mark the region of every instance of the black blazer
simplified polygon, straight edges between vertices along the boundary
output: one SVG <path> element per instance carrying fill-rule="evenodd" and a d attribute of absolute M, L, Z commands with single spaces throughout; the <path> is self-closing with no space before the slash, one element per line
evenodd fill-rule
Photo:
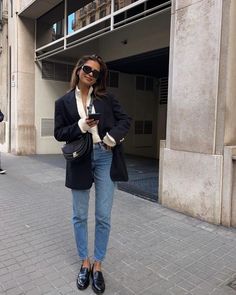
<path fill-rule="evenodd" d="M 113 181 L 127 181 L 128 178 L 121 141 L 127 133 L 130 127 L 131 122 L 131 118 L 123 111 L 121 106 L 111 93 L 99 98 L 95 98 L 93 102 L 95 110 L 101 114 L 98 126 L 98 133 L 101 139 L 105 136 L 107 131 L 115 140 L 117 145 L 112 149 L 113 155 L 110 174 Z M 75 91 L 73 90 L 58 99 L 55 103 L 54 132 L 54 137 L 59 141 L 64 141 L 68 142 L 76 140 L 80 136 L 82 132 L 79 127 L 78 122 L 80 118 L 77 108 L 75 95 Z M 91 157 L 89 157 L 79 162 L 74 161 L 74 162 L 67 161 L 66 170 L 66 182 L 65 184 L 68 188 L 81 190 L 88 189 L 92 186 L 93 180 L 91 161 Z"/>

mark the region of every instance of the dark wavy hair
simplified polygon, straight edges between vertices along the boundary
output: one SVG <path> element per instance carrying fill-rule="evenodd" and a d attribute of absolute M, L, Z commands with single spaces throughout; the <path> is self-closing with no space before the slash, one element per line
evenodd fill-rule
<path fill-rule="evenodd" d="M 76 64 L 73 70 L 70 83 L 70 90 L 74 90 L 78 84 L 79 82 L 79 76 L 77 73 L 81 68 L 88 60 L 92 60 L 98 62 L 100 66 L 100 73 L 99 78 L 98 78 L 93 86 L 93 91 L 96 98 L 96 96 L 100 97 L 106 94 L 106 88 L 107 74 L 108 72 L 107 67 L 105 63 L 100 56 L 94 54 L 92 55 L 86 55 L 81 57 Z"/>

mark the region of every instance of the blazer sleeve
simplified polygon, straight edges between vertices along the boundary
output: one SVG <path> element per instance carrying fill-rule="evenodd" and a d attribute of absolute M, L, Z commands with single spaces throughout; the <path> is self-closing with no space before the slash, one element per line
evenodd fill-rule
<path fill-rule="evenodd" d="M 111 130 L 108 133 L 115 139 L 116 143 L 117 144 L 118 144 L 123 141 L 130 128 L 132 120 L 124 111 L 118 100 L 112 95 L 111 98 L 111 105 L 113 113 L 115 120 L 115 124 Z"/>
<path fill-rule="evenodd" d="M 71 123 L 71 120 L 69 120 L 68 115 L 65 108 L 64 103 L 62 99 L 60 99 L 55 102 L 54 124 L 54 136 L 57 141 L 63 141 L 70 142 L 75 140 L 79 138 L 82 133 L 83 135 L 83 133 L 79 127 L 78 122 L 78 121 Z"/>

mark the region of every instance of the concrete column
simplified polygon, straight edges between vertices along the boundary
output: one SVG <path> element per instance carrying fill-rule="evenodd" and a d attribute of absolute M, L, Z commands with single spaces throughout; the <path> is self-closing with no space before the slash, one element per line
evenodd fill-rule
<path fill-rule="evenodd" d="M 11 119 L 12 117 L 11 126 L 11 152 L 21 155 L 28 154 L 34 154 L 36 149 L 35 114 L 35 75 L 34 52 L 35 29 L 35 25 L 33 20 L 18 17 L 15 11 L 13 17 L 11 20 L 11 38 L 10 43 L 12 47 L 12 60 L 11 83 Z"/>
<path fill-rule="evenodd" d="M 7 151 L 8 143 L 7 139 L 8 129 L 8 20 L 7 5 L 7 1 L 4 0 L 2 3 L 2 21 L 0 27 L 0 70 L 0 108 L 4 114 L 5 115 L 4 120 L 0 125 L 0 150 L 3 151 Z"/>
<path fill-rule="evenodd" d="M 166 206 L 207 221 L 217 224 L 221 223 L 222 184 L 223 164 L 223 154 L 225 143 L 235 144 L 236 136 L 235 128 L 236 122 L 232 120 L 236 104 L 234 98 L 236 93 L 235 84 L 235 63 L 231 62 L 235 60 L 235 24 L 235 0 L 174 0 L 172 4 L 170 54 L 169 90 L 167 132 L 166 147 L 161 149 L 162 167 L 160 174 L 161 188 L 159 192 L 161 203 Z"/>
<path fill-rule="evenodd" d="M 18 113 L 18 122 L 17 126 L 18 140 L 17 154 L 34 154 L 36 150 L 36 146 L 35 115 L 35 75 L 34 52 L 34 45 L 35 36 L 34 34 L 35 30 L 34 21 L 28 19 L 20 18 L 18 20 L 18 78 L 18 105 L 17 109 Z"/>

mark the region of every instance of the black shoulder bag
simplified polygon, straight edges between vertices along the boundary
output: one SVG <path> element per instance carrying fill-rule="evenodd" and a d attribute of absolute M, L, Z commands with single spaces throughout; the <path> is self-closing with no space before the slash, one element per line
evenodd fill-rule
<path fill-rule="evenodd" d="M 87 157 L 91 152 L 93 148 L 92 134 L 88 132 L 81 134 L 79 138 L 74 141 L 64 144 L 61 149 L 64 156 L 67 161 L 81 161 Z M 93 101 L 93 97 L 91 97 L 91 99 L 88 110 L 88 114 L 91 114 L 92 110 Z"/>

